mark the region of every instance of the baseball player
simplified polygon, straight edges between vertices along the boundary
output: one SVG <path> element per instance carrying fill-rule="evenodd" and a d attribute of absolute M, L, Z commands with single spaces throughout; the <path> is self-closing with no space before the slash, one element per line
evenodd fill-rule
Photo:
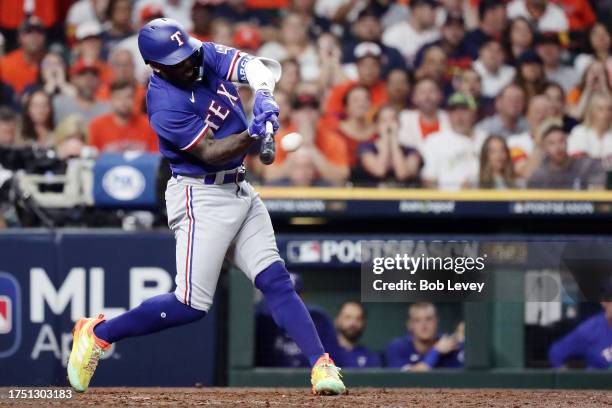
<path fill-rule="evenodd" d="M 77 391 L 86 391 L 102 354 L 114 343 L 125 338 L 147 334 L 196 321 L 204 317 L 211 306 L 223 260 L 226 256 L 242 270 L 263 293 L 277 324 L 287 331 L 312 364 L 311 380 L 313 393 L 324 395 L 343 394 L 346 390 L 337 367 L 324 349 L 307 310 L 295 291 L 283 261 L 279 255 L 270 218 L 262 201 L 245 178 L 243 160 L 248 149 L 266 133 L 267 127 L 278 128 L 279 109 L 272 95 L 276 81 L 280 78 L 280 65 L 275 61 L 255 57 L 232 48 L 191 38 L 179 23 L 170 19 L 162 18 L 150 21 L 139 31 L 138 44 L 142 57 L 153 69 L 147 93 L 147 106 L 150 123 L 158 136 L 160 151 L 170 163 L 173 175 L 168 182 L 165 196 L 169 225 L 176 238 L 176 288 L 174 292 L 157 296 L 145 301 L 138 307 L 110 320 L 101 315 L 96 318 L 81 318 L 73 328 L 73 345 L 67 369 L 70 383 Z M 248 83 L 255 93 L 252 122 L 248 123 L 235 83 Z"/>

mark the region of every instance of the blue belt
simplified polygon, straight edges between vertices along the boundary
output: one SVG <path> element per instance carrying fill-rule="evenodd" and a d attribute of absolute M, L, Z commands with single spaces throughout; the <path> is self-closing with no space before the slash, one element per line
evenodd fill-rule
<path fill-rule="evenodd" d="M 179 176 L 198 178 L 202 180 L 204 184 L 208 185 L 219 184 L 223 184 L 238 183 L 244 181 L 246 172 L 243 170 L 238 170 L 234 172 L 224 174 L 222 182 L 216 184 L 217 173 L 213 173 L 203 176 L 195 176 L 183 175 L 172 172 L 172 177 L 176 178 Z"/>

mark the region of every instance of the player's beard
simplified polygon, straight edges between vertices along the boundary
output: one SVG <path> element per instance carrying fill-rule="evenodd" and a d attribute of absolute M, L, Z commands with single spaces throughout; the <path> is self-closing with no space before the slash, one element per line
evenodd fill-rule
<path fill-rule="evenodd" d="M 363 330 L 355 329 L 354 330 L 343 328 L 339 328 L 338 330 L 342 335 L 344 337 L 350 342 L 352 343 L 356 343 L 361 337 L 363 333 Z"/>

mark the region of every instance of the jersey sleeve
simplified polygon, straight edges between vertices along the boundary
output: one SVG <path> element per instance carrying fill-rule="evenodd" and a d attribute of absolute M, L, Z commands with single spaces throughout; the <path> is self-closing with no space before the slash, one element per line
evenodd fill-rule
<path fill-rule="evenodd" d="M 558 341 L 554 343 L 550 348 L 548 355 L 551 366 L 555 368 L 559 368 L 563 366 L 568 359 L 574 357 L 584 357 L 585 353 L 585 348 L 587 345 L 582 335 L 583 327 L 582 325 Z"/>
<path fill-rule="evenodd" d="M 206 76 L 206 70 L 210 70 L 220 77 L 228 81 L 243 83 L 248 83 L 245 70 L 245 64 L 256 57 L 236 49 L 219 44 L 207 42 L 203 44 L 203 54 L 205 73 Z"/>
<path fill-rule="evenodd" d="M 153 114 L 150 119 L 151 126 L 157 135 L 163 138 L 181 150 L 187 151 L 193 148 L 205 134 L 208 129 L 208 127 L 200 117 L 191 112 L 179 111 L 161 111 Z"/>

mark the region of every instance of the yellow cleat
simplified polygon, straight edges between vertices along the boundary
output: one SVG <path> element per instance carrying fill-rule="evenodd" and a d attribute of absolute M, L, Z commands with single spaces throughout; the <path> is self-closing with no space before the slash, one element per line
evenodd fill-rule
<path fill-rule="evenodd" d="M 104 315 L 100 314 L 97 318 L 83 318 L 77 321 L 72 331 L 73 337 L 73 344 L 67 368 L 69 382 L 74 389 L 80 392 L 86 391 L 100 359 L 106 350 L 110 348 L 111 344 L 96 337 L 92 329 L 98 324 L 104 320 Z"/>
<path fill-rule="evenodd" d="M 324 355 L 319 358 L 312 369 L 311 376 L 312 392 L 316 395 L 334 395 L 347 394 L 348 392 L 344 384 L 341 379 L 340 368 L 335 366 L 334 362 L 326 352 Z"/>

